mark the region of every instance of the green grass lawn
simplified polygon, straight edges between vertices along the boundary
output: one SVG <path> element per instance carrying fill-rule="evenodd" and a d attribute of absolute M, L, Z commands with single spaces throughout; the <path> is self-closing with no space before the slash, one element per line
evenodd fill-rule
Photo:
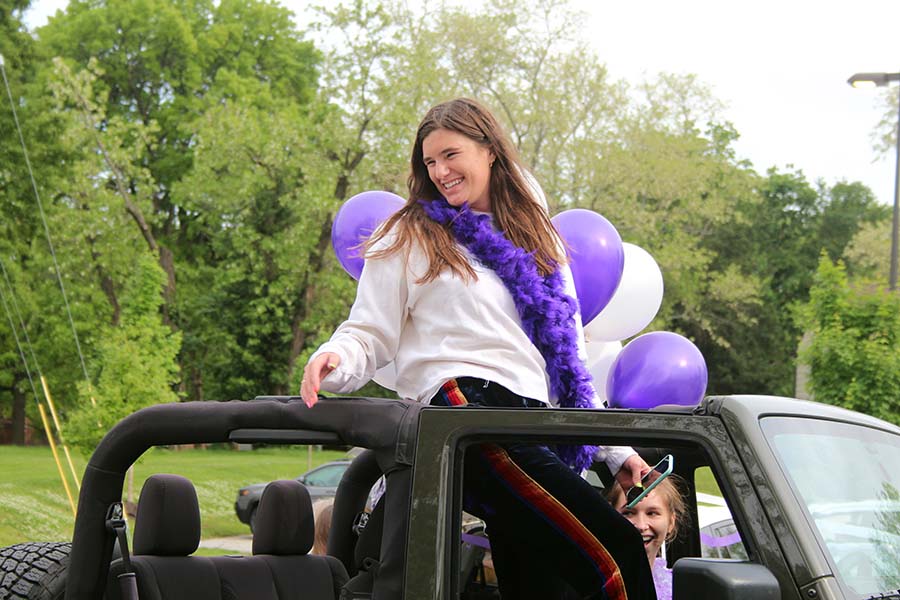
<path fill-rule="evenodd" d="M 189 478 L 196 486 L 201 510 L 202 538 L 249 534 L 249 528 L 238 521 L 234 511 L 234 503 L 238 489 L 246 484 L 295 477 L 309 468 L 309 454 L 305 447 L 264 448 L 248 451 L 213 449 L 174 450 L 155 448 L 146 453 L 135 465 L 134 482 L 134 498 L 136 502 L 143 480 L 155 473 L 175 473 Z M 74 518 L 50 449 L 46 447 L 28 447 L 0 446 L 0 547 L 27 541 L 56 541 L 71 540 Z M 317 451 L 312 453 L 312 466 L 345 456 L 343 452 Z M 72 459 L 80 479 L 87 461 L 85 457 L 73 453 Z M 70 478 L 70 488 L 77 503 L 77 492 Z M 69 474 L 67 463 L 60 452 L 64 470 Z"/>
<path fill-rule="evenodd" d="M 719 487 L 711 470 L 707 467 L 701 467 L 696 470 L 695 475 L 695 479 L 696 487 L 698 492 L 718 496 L 722 495 Z"/>

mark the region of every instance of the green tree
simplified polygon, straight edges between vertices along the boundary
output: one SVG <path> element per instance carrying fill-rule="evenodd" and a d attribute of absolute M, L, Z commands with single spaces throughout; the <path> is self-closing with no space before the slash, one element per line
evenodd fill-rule
<path fill-rule="evenodd" d="M 846 248 L 842 257 L 847 267 L 850 278 L 883 284 L 889 280 L 889 270 L 890 260 L 892 219 L 888 218 L 877 222 L 864 224 L 854 236 Z"/>
<path fill-rule="evenodd" d="M 816 400 L 862 412 L 895 423 L 900 423 L 900 298 L 882 288 L 854 288 L 849 285 L 844 267 L 840 262 L 834 264 L 824 254 L 820 261 L 808 303 L 798 313 L 801 326 L 812 333 L 812 343 L 800 356 L 811 368 L 810 387 Z"/>
<path fill-rule="evenodd" d="M 163 298 L 161 293 L 166 283 L 166 275 L 158 263 L 158 259 L 148 252 L 142 252 L 122 290 L 122 310 L 120 324 L 106 326 L 98 342 L 98 361 L 102 366 L 95 389 L 81 388 L 82 400 L 80 407 L 70 412 L 67 422 L 67 439 L 87 453 L 93 450 L 110 427 L 135 410 L 154 404 L 177 401 L 177 396 L 172 390 L 179 377 L 177 359 L 181 336 L 162 323 L 159 316 Z M 92 394 L 96 400 L 96 407 L 87 401 Z"/>
<path fill-rule="evenodd" d="M 818 233 L 818 239 L 832 260 L 837 260 L 842 256 L 857 232 L 868 225 L 888 222 L 892 216 L 889 206 L 879 204 L 873 192 L 861 182 L 840 182 L 829 188 L 820 184 L 820 193 L 821 214 Z"/>
<path fill-rule="evenodd" d="M 78 357 L 56 279 L 48 275 L 55 272 L 49 260 L 48 247 L 35 198 L 35 186 L 47 205 L 50 195 L 45 182 L 59 171 L 65 157 L 55 142 L 59 134 L 59 125 L 51 109 L 52 100 L 46 97 L 46 87 L 39 74 L 43 55 L 40 47 L 24 28 L 21 15 L 30 3 L 14 0 L 0 3 L 0 53 L 3 57 L 3 79 L 0 83 L 0 257 L 6 268 L 9 284 L 2 282 L 13 314 L 13 322 L 34 378 L 39 374 L 32 352 L 41 359 L 37 362 L 44 368 L 51 367 L 48 377 L 52 386 L 59 381 L 55 376 L 65 371 L 67 380 L 81 376 Z M 34 395 L 28 382 L 26 369 L 16 348 L 13 331 L 4 313 L 0 323 L 0 345 L 5 349 L 0 361 L 0 414 L 13 418 L 13 440 L 23 442 L 25 417 L 37 420 L 35 404 L 25 401 Z M 42 311 L 61 316 L 65 329 L 57 330 L 39 316 Z M 28 162 L 22 144 L 23 138 L 27 149 Z M 48 266 L 50 270 L 34 271 Z M 51 335 L 61 334 L 52 341 Z M 22 330 L 19 316 L 25 326 Z"/>
<path fill-rule="evenodd" d="M 325 316 L 330 323 L 346 312 L 346 299 L 332 292 L 335 277 L 345 278 L 342 272 L 322 265 L 326 248 L 321 241 L 330 230 L 330 217 L 337 203 L 332 195 L 337 169 L 306 133 L 317 126 L 305 111 L 293 104 L 275 112 L 236 102 L 209 110 L 197 124 L 194 170 L 175 189 L 186 208 L 197 215 L 198 227 L 219 233 L 209 238 L 208 253 L 214 259 L 192 271 L 182 303 L 185 311 L 202 320 L 185 336 L 191 384 L 194 397 L 251 397 L 263 390 L 270 393 L 288 393 L 289 369 L 305 345 L 305 333 Z"/>
<path fill-rule="evenodd" d="M 195 215 L 187 212 L 171 194 L 172 185 L 189 171 L 192 159 L 193 133 L 189 127 L 197 114 L 218 103 L 251 93 L 258 103 L 268 103 L 279 97 L 301 102 L 310 98 L 316 75 L 316 54 L 310 44 L 300 39 L 285 8 L 257 0 L 228 0 L 215 4 L 209 1 L 119 0 L 72 1 L 64 13 L 39 30 L 40 41 L 53 53 L 74 64 L 85 65 L 95 58 L 98 66 L 95 87 L 103 101 L 102 112 L 111 119 L 151 128 L 145 142 L 133 146 L 142 152 L 132 160 L 149 173 L 151 186 L 143 191 L 151 202 L 140 218 L 132 214 L 136 226 L 168 275 L 165 311 L 173 313 L 176 290 L 176 251 L 190 254 L 205 234 L 192 225 Z M 105 124 L 101 119 L 84 125 L 89 129 L 102 129 Z M 75 102 L 75 110 L 90 111 L 82 102 Z M 139 183 L 121 181 L 124 190 Z"/>
<path fill-rule="evenodd" d="M 755 197 L 734 204 L 735 221 L 717 232 L 712 245 L 718 255 L 715 270 L 739 266 L 742 273 L 751 275 L 760 282 L 759 302 L 741 311 L 745 321 L 723 324 L 728 331 L 729 346 L 715 346 L 703 341 L 699 344 L 711 365 L 711 380 L 717 381 L 722 392 L 759 391 L 784 395 L 794 395 L 795 356 L 803 331 L 791 315 L 792 306 L 806 302 L 820 252 L 824 249 L 833 258 L 839 258 L 859 228 L 883 218 L 885 209 L 877 204 L 871 191 L 860 183 L 839 183 L 830 188 L 822 184 L 812 186 L 800 171 L 780 172 L 773 169 L 757 183 Z"/>
<path fill-rule="evenodd" d="M 3 58 L 3 88 L 0 92 L 3 111 L 0 120 L 0 218 L 0 258 L 5 264 L 22 249 L 22 240 L 14 235 L 15 223 L 34 225 L 26 206 L 19 197 L 26 188 L 22 184 L 27 176 L 14 122 L 8 102 L 6 85 L 10 85 L 11 95 L 16 99 L 24 82 L 26 72 L 23 68 L 33 51 L 33 43 L 25 30 L 20 17 L 29 4 L 28 0 L 7 0 L 0 3 L 0 54 Z M 13 443 L 23 444 L 27 397 L 32 392 L 27 388 L 25 369 L 16 347 L 14 338 L 15 320 L 10 323 L 5 314 L 0 313 L 0 370 L 0 418 L 9 418 L 12 423 Z M 0 287 L 6 297 L 10 291 L 1 280 Z"/>
<path fill-rule="evenodd" d="M 315 124 L 303 125 L 309 111 L 296 110 L 314 99 L 317 53 L 294 26 L 287 9 L 258 0 L 227 0 L 223 2 L 143 0 L 137 3 L 118 0 L 72 2 L 66 12 L 38 31 L 40 43 L 51 53 L 59 55 L 56 89 L 60 100 L 58 113 L 67 121 L 66 142 L 84 153 L 70 163 L 74 167 L 69 180 L 60 180 L 59 219 L 73 245 L 70 262 L 88 266 L 93 290 L 101 291 L 108 306 L 101 321 L 115 324 L 123 307 L 119 296 L 135 252 L 156 255 L 167 275 L 163 313 L 172 328 L 185 332 L 186 347 L 181 359 L 191 397 L 203 397 L 200 353 L 207 342 L 217 340 L 221 319 L 208 317 L 211 298 L 200 297 L 216 286 L 208 286 L 211 275 L 227 270 L 247 244 L 241 242 L 247 234 L 265 235 L 264 220 L 278 223 L 292 184 L 306 185 L 305 177 L 274 176 L 276 187 L 253 198 L 228 199 L 253 204 L 259 216 L 257 221 L 228 224 L 227 204 L 196 202 L 197 197 L 221 199 L 225 187 L 215 185 L 219 173 L 193 167 L 199 134 L 209 134 L 216 126 L 207 116 L 235 114 L 238 105 L 262 127 L 269 112 L 281 114 L 277 127 L 285 131 L 299 126 L 297 138 L 315 139 Z M 279 335 L 262 336 L 259 348 L 281 348 L 290 325 L 267 311 L 244 311 L 248 305 L 281 303 L 283 291 L 276 286 L 249 284 L 232 305 L 240 316 L 232 320 L 253 329 L 268 318 L 268 329 L 282 328 Z M 263 364 L 248 370 L 250 350 L 244 348 L 237 354 L 246 358 L 220 370 L 226 373 L 245 373 L 244 380 L 255 382 L 236 389 L 223 386 L 213 390 L 230 395 L 245 395 L 247 387 L 271 393 L 274 374 L 285 374 L 285 353 L 270 351 L 252 359 Z M 262 260 L 244 271 L 248 282 L 275 277 L 271 261 Z M 267 167 L 252 162 L 258 157 L 244 152 L 235 157 L 249 171 Z M 201 180 L 192 175 L 199 170 L 210 178 Z M 182 180 L 190 180 L 194 187 L 179 186 Z M 222 255 L 221 248 L 231 248 L 231 255 Z M 287 168 L 281 163 L 270 166 L 276 170 Z M 298 120 L 287 122 L 289 110 Z M 175 284 L 187 286 L 183 294 Z M 222 244 L 208 243 L 224 237 Z"/>
<path fill-rule="evenodd" d="M 495 0 L 476 10 L 446 7 L 414 13 L 398 2 L 353 2 L 325 12 L 323 41 L 340 40 L 325 54 L 323 88 L 339 105 L 347 137 L 335 156 L 352 158 L 342 163 L 354 188 L 369 181 L 382 188 L 399 179 L 389 165 L 404 164 L 413 125 L 429 105 L 450 97 L 467 94 L 484 100 L 504 122 L 528 167 L 542 184 L 552 211 L 581 206 L 601 212 L 616 225 L 624 239 L 648 249 L 661 265 L 666 281 L 666 299 L 654 327 L 678 330 L 709 341 L 710 346 L 729 348 L 734 330 L 755 324 L 752 312 L 761 301 L 761 279 L 740 266 L 717 260 L 716 236 L 739 218 L 730 207 L 739 202 L 753 203 L 755 179 L 749 168 L 736 160 L 730 146 L 738 134 L 718 117 L 719 103 L 696 78 L 662 75 L 635 88 L 610 80 L 601 59 L 588 49 L 579 13 L 568 2 L 553 0 L 519 2 Z"/>
<path fill-rule="evenodd" d="M 72 288 L 74 315 L 98 384 L 114 360 L 101 335 L 125 336 L 137 345 L 154 337 L 127 333 L 134 264 L 155 256 L 166 274 L 163 314 L 182 336 L 180 392 L 190 399 L 244 397 L 295 390 L 304 359 L 344 317 L 353 298 L 354 282 L 339 269 L 329 246 L 332 218 L 347 197 L 370 188 L 404 193 L 409 149 L 416 122 L 431 104 L 460 94 L 481 98 L 498 113 L 547 194 L 552 211 L 581 206 L 602 212 L 627 240 L 648 249 L 661 265 L 666 282 L 664 305 L 652 328 L 682 331 L 699 343 L 711 367 L 711 391 L 789 391 L 799 327 L 786 316 L 792 303 L 805 300 L 820 249 L 839 257 L 861 223 L 875 222 L 871 194 L 857 184 L 813 188 L 800 173 L 757 174 L 734 155 L 735 129 L 721 118 L 719 102 L 696 77 L 663 74 L 635 85 L 610 79 L 601 58 L 589 51 L 578 13 L 565 0 L 492 0 L 479 9 L 413 8 L 398 0 L 356 0 L 318 11 L 319 54 L 282 7 L 259 0 L 78 0 L 38 32 L 39 55 L 59 55 L 54 71 L 44 59 L 34 61 L 35 80 L 52 81 L 58 103 L 44 117 L 60 131 L 46 149 L 66 158 L 41 181 L 48 189 L 50 226 L 61 238 L 63 270 Z M 28 313 L 52 339 L 60 339 L 65 313 L 50 309 L 49 257 L 39 247 L 33 221 L 15 250 L 14 278 L 26 282 Z M 62 368 L 52 374 L 63 388 L 79 379 Z M 46 100 L 28 90 L 27 110 L 34 111 Z"/>

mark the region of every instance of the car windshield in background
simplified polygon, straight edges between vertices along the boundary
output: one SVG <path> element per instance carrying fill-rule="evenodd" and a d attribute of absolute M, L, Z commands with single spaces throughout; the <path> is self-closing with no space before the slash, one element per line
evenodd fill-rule
<path fill-rule="evenodd" d="M 850 424 L 812 419 L 780 417 L 768 417 L 761 420 L 762 427 L 779 461 L 800 496 L 832 559 L 838 578 L 856 594 L 868 596 L 900 588 L 900 471 L 897 467 L 897 458 L 900 454 L 900 436 L 881 430 Z"/>
<path fill-rule="evenodd" d="M 337 487 L 344 473 L 349 466 L 349 462 L 342 462 L 327 464 L 308 472 L 301 476 L 301 481 L 307 486 L 330 487 Z"/>

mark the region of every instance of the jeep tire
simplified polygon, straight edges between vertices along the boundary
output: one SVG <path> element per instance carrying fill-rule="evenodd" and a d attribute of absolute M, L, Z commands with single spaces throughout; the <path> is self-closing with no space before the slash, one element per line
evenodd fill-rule
<path fill-rule="evenodd" d="M 71 543 L 55 542 L 32 542 L 18 544 L 0 549 L 0 600 L 62 600 L 65 592 L 65 583 L 71 547 Z"/>

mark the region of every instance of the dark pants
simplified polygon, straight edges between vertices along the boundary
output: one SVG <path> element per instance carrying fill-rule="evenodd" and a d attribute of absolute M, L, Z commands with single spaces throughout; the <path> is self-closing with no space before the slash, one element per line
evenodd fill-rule
<path fill-rule="evenodd" d="M 573 597 L 615 600 L 656 599 L 651 572 L 640 534 L 632 524 L 613 509 L 601 494 L 567 466 L 546 445 L 510 443 L 498 444 L 484 443 L 470 447 L 465 455 L 463 501 L 464 509 L 485 521 L 503 600 L 539 599 L 543 600 Z M 496 384 L 470 378 L 458 378 L 447 383 L 431 401 L 433 405 L 514 407 L 543 406 L 538 401 L 521 397 Z"/>

